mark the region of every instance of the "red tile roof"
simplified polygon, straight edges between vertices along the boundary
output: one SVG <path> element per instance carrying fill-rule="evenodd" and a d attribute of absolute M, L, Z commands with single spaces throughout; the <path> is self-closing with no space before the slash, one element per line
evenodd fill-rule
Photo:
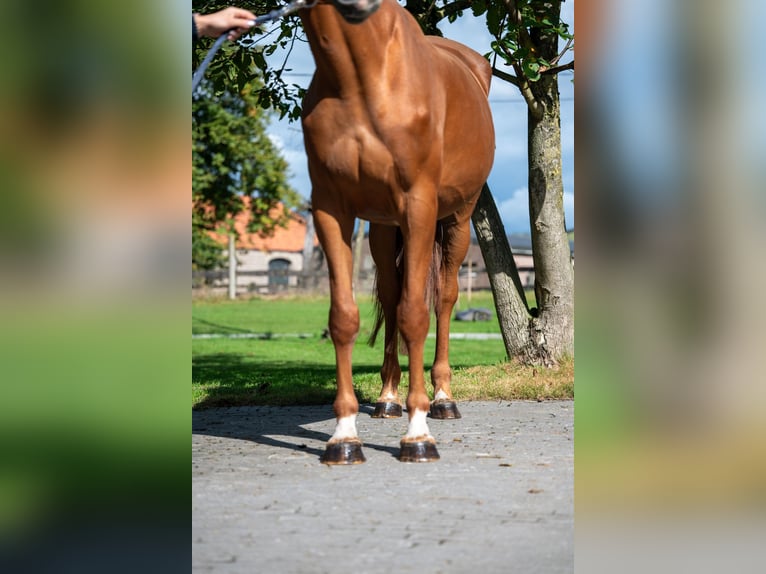
<path fill-rule="evenodd" d="M 306 231 L 306 221 L 304 217 L 295 211 L 289 213 L 286 227 L 277 226 L 271 235 L 263 235 L 259 233 L 247 233 L 247 227 L 252 215 L 247 209 L 235 216 L 235 228 L 239 236 L 236 242 L 236 248 L 271 252 L 272 251 L 300 252 L 303 250 Z M 210 232 L 211 238 L 224 245 L 228 242 L 226 235 Z M 272 217 L 276 217 L 284 213 L 284 208 L 283 204 L 279 204 L 269 212 Z M 313 240 L 314 246 L 319 245 L 316 235 Z M 244 198 L 246 205 L 248 198 Z"/>

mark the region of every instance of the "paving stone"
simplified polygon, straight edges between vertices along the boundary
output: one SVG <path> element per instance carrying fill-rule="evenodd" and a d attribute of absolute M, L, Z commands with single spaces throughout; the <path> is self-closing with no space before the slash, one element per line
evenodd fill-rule
<path fill-rule="evenodd" d="M 367 463 L 348 467 L 324 466 L 318 461 L 335 426 L 331 406 L 219 408 L 193 412 L 192 551 L 195 572 L 308 574 L 328 572 L 383 573 L 553 573 L 573 571 L 573 446 L 574 402 L 460 402 L 462 420 L 427 420 L 442 459 L 431 463 L 402 463 L 397 460 L 399 441 L 406 431 L 406 415 L 401 419 L 372 419 L 372 405 L 362 405 L 357 424 Z"/>

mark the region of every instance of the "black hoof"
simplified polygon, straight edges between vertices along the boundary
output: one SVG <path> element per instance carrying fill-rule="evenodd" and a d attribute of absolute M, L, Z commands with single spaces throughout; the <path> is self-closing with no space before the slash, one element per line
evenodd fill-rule
<path fill-rule="evenodd" d="M 371 416 L 374 418 L 398 418 L 402 416 L 402 405 L 394 402 L 377 402 L 374 407 L 374 411 Z"/>
<path fill-rule="evenodd" d="M 360 464 L 366 461 L 361 447 L 362 445 L 360 441 L 354 441 L 352 442 L 341 442 L 328 444 L 324 453 L 320 459 L 321 463 L 329 465 L 341 465 Z"/>
<path fill-rule="evenodd" d="M 432 401 L 430 408 L 430 417 L 434 419 L 458 419 L 462 418 L 455 401 L 443 399 L 444 400 Z"/>
<path fill-rule="evenodd" d="M 403 462 L 432 462 L 440 459 L 435 443 L 426 441 L 408 442 L 402 441 L 400 444 L 400 451 L 399 460 Z"/>

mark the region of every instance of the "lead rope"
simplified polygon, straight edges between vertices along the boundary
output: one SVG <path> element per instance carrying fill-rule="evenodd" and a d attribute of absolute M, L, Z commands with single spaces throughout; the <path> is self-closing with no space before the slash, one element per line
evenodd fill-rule
<path fill-rule="evenodd" d="M 286 16 L 300 9 L 313 7 L 318 2 L 315 0 L 311 3 L 307 0 L 295 0 L 285 6 L 274 10 L 266 14 L 256 18 L 252 27 L 257 27 L 265 23 L 273 21 Z M 229 30 L 219 36 L 196 71 L 194 72 L 192 80 L 192 95 L 195 91 L 201 81 L 208 66 L 219 49 L 226 39 L 231 30 Z"/>

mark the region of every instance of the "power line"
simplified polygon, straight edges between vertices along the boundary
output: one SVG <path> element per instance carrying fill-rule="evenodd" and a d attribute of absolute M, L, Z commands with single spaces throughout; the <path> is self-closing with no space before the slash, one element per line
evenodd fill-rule
<path fill-rule="evenodd" d="M 518 98 L 514 98 L 512 99 L 491 99 L 488 101 L 492 104 L 526 104 L 525 100 Z M 286 72 L 282 72 L 282 76 L 303 77 L 312 77 L 314 73 L 294 72 L 284 71 Z M 561 102 L 569 102 L 574 101 L 574 97 L 565 97 L 560 99 Z"/>
<path fill-rule="evenodd" d="M 526 104 L 526 101 L 522 99 L 491 99 L 488 101 L 492 104 L 502 104 L 509 103 L 522 104 Z M 573 97 L 560 98 L 560 102 L 567 102 L 574 101 Z"/>

